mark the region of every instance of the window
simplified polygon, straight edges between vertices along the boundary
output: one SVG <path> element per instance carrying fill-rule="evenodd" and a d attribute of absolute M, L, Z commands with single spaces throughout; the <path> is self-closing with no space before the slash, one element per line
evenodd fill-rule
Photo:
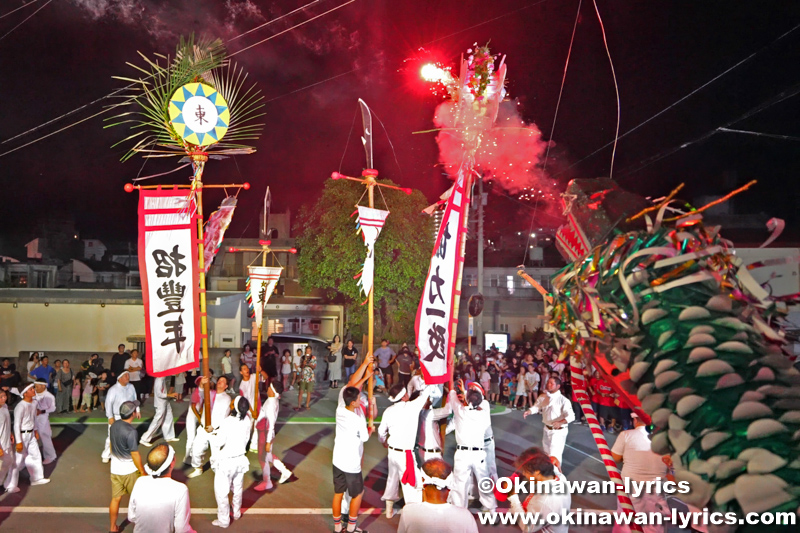
<path fill-rule="evenodd" d="M 499 276 L 496 274 L 492 274 L 490 277 L 490 286 L 495 288 L 499 286 Z"/>
<path fill-rule="evenodd" d="M 506 287 L 509 293 L 513 295 L 515 291 L 514 279 L 514 275 L 507 275 L 506 278 Z"/>
<path fill-rule="evenodd" d="M 504 324 L 502 323 L 498 325 L 501 332 L 508 333 L 509 329 L 509 328 L 508 324 Z"/>

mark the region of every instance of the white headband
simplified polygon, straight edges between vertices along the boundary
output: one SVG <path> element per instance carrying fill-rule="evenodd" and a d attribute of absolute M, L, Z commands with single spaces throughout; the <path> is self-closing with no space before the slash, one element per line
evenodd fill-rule
<path fill-rule="evenodd" d="M 168 445 L 168 454 L 166 459 L 158 469 L 152 469 L 147 463 L 144 467 L 145 471 L 151 476 L 156 477 L 160 475 L 168 469 L 172 463 L 175 453 L 173 447 Z"/>
<path fill-rule="evenodd" d="M 130 377 L 130 372 L 126 370 L 122 372 L 121 372 L 118 377 L 117 379 L 120 379 L 123 375 L 128 374 Z"/>
<path fill-rule="evenodd" d="M 427 476 L 423 471 L 421 474 L 422 485 L 434 485 L 438 490 L 450 489 L 451 485 L 453 481 L 453 476 L 452 471 L 445 480 L 437 477 L 431 477 Z"/>
<path fill-rule="evenodd" d="M 274 389 L 273 384 L 274 383 L 270 382 L 269 389 L 271 389 L 274 395 L 279 398 L 280 396 L 280 394 Z"/>
<path fill-rule="evenodd" d="M 17 391 L 16 394 L 21 397 L 23 396 L 26 391 L 34 387 L 35 383 L 31 383 L 28 385 L 20 391 Z M 15 391 L 15 389 L 11 389 L 11 393 Z M 46 385 L 46 383 L 42 385 Z"/>
<path fill-rule="evenodd" d="M 389 398 L 391 402 L 395 403 L 399 401 L 406 395 L 407 391 L 407 390 L 404 386 L 402 389 L 398 394 L 393 397 Z"/>

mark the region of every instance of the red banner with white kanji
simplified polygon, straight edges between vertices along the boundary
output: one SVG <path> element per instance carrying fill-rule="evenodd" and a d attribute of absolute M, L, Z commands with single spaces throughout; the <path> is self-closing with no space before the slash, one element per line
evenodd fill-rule
<path fill-rule="evenodd" d="M 194 199 L 186 190 L 171 189 L 140 190 L 138 254 L 145 316 L 146 340 L 146 357 L 148 374 L 155 376 L 167 376 L 198 367 L 199 362 L 199 350 L 201 341 L 199 303 L 199 284 L 196 209 Z"/>
<path fill-rule="evenodd" d="M 454 332 L 457 326 L 458 318 L 454 308 L 460 297 L 460 276 L 464 259 L 458 243 L 463 242 L 463 226 L 469 203 L 469 199 L 465 192 L 465 177 L 462 169 L 448 199 L 434 247 L 430 264 L 417 314 L 415 332 L 425 384 L 440 384 L 449 380 L 449 357 L 455 342 Z"/>

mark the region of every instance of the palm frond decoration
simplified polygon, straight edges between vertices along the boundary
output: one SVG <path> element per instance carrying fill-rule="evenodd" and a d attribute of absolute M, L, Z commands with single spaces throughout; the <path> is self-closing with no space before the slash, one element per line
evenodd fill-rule
<path fill-rule="evenodd" d="M 173 57 L 158 54 L 152 59 L 139 52 L 145 64 L 141 66 L 127 63 L 141 74 L 137 78 L 118 76 L 113 77 L 131 84 L 119 103 L 112 107 L 133 107 L 107 119 L 105 128 L 128 125 L 130 131 L 128 136 L 113 145 L 134 144 L 121 159 L 125 162 L 139 152 L 146 158 L 171 157 L 183 157 L 196 152 L 205 152 L 215 159 L 221 159 L 227 156 L 254 153 L 254 147 L 239 143 L 258 139 L 264 125 L 257 120 L 263 116 L 263 96 L 255 84 L 245 87 L 247 76 L 243 69 L 227 59 L 225 48 L 220 40 L 196 39 L 192 35 L 181 39 Z M 170 102 L 178 90 L 191 83 L 198 83 L 219 93 L 227 104 L 229 116 L 224 142 L 206 142 L 202 145 L 189 142 L 180 135 L 170 119 Z M 207 134 L 204 141 L 211 139 Z"/>

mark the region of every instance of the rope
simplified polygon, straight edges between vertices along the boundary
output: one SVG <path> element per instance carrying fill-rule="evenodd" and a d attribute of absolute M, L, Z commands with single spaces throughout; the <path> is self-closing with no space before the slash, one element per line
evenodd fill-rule
<path fill-rule="evenodd" d="M 347 152 L 351 136 L 354 129 L 355 122 L 358 112 L 358 108 L 356 108 L 354 114 L 350 129 L 343 154 L 340 163 L 338 171 L 341 173 L 343 162 Z"/>
<path fill-rule="evenodd" d="M 0 15 L 0 19 L 2 19 L 20 10 L 33 5 L 39 0 L 33 0 L 30 2 L 26 3 L 19 7 L 18 7 L 3 15 Z"/>
<path fill-rule="evenodd" d="M 609 179 L 613 178 L 613 169 L 619 136 L 620 122 L 621 109 L 619 91 L 617 80 L 613 63 L 608 46 L 605 29 L 596 0 L 593 0 L 595 10 L 601 29 L 606 52 L 608 57 L 614 83 L 616 95 L 617 109 L 617 122 L 609 172 Z"/>

